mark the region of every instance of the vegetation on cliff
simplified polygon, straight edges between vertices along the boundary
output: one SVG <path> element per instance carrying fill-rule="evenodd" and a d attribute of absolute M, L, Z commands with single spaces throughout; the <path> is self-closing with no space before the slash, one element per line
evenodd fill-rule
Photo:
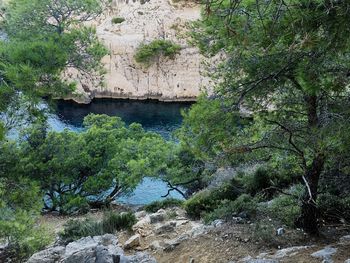
<path fill-rule="evenodd" d="M 176 54 L 178 54 L 181 49 L 182 48 L 178 45 L 168 40 L 158 39 L 160 40 L 154 40 L 151 42 L 147 44 L 141 44 L 138 48 L 136 52 L 135 57 L 136 62 L 141 63 L 148 67 L 149 66 L 158 59 L 163 56 L 165 57 L 169 57 L 170 59 L 174 59 Z"/>

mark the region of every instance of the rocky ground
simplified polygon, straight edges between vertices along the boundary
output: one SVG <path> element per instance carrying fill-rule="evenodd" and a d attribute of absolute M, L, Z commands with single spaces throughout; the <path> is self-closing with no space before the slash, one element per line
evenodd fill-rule
<path fill-rule="evenodd" d="M 312 263 L 321 262 L 328 263 L 333 262 L 350 263 L 350 234 L 344 229 L 334 228 L 324 229 L 321 238 L 311 239 L 301 231 L 284 229 L 278 236 L 271 232 L 271 239 L 258 240 L 253 232 L 254 224 L 242 218 L 237 218 L 228 224 L 218 219 L 210 225 L 205 225 L 201 222 L 190 220 L 181 208 L 173 208 L 149 214 L 144 211 L 135 212 L 138 221 L 133 227 L 133 232 L 124 231 L 113 235 L 107 235 L 100 237 L 88 237 L 69 244 L 65 247 L 55 246 L 33 256 L 28 262 L 32 263 L 47 262 L 155 262 L 163 263 L 210 262 L 220 263 L 225 262 L 271 263 L 278 262 L 305 262 Z M 66 219 L 57 217 L 47 216 L 43 220 L 49 222 L 59 232 Z M 88 215 L 99 219 L 101 212 Z"/>

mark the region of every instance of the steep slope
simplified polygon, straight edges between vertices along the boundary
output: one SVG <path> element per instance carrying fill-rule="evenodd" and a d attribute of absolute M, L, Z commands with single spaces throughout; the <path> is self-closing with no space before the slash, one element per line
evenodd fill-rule
<path fill-rule="evenodd" d="M 69 78 L 76 79 L 79 84 L 77 92 L 82 95 L 73 97 L 78 102 L 87 103 L 93 98 L 107 98 L 156 99 L 164 101 L 178 101 L 195 100 L 208 80 L 203 76 L 201 62 L 203 58 L 199 53 L 198 49 L 190 46 L 183 37 L 186 23 L 200 18 L 200 9 L 196 4 L 171 3 L 167 0 L 152 0 L 148 2 L 129 2 L 114 0 L 109 10 L 99 20 L 94 22 L 96 26 L 98 36 L 110 51 L 109 55 L 104 58 L 103 62 L 106 68 L 105 85 L 100 87 L 91 81 L 80 76 L 76 76 L 73 71 L 67 73 Z M 134 55 L 137 48 L 141 43 L 147 43 L 156 39 L 164 39 L 173 41 L 181 45 L 182 49 L 175 59 L 161 58 L 148 68 L 135 62 Z M 120 17 L 125 19 L 123 23 L 115 24 L 111 21 L 115 17 Z"/>

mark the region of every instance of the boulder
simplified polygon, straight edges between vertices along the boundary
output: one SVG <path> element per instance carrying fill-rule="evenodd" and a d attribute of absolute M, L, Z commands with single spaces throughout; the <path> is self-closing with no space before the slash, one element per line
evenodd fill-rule
<path fill-rule="evenodd" d="M 291 247 L 278 250 L 274 255 L 273 258 L 283 258 L 288 256 L 292 256 L 295 255 L 302 250 L 304 250 L 310 248 L 310 246 L 293 246 L 295 247 Z"/>
<path fill-rule="evenodd" d="M 27 262 L 30 263 L 75 263 L 79 262 L 86 263 L 134 263 L 138 262 L 145 263 L 156 263 L 155 259 L 149 255 L 144 253 L 139 253 L 129 256 L 124 256 L 124 251 L 118 244 L 117 238 L 112 235 L 108 234 L 103 236 L 90 237 L 86 237 L 76 241 L 69 243 L 66 247 L 62 246 L 55 246 L 39 252 L 33 255 Z"/>
<path fill-rule="evenodd" d="M 36 253 L 26 262 L 29 263 L 54 263 L 58 261 L 64 253 L 65 251 L 65 247 L 63 246 L 55 246 L 57 247 L 52 247 L 42 251 Z"/>
<path fill-rule="evenodd" d="M 323 262 L 328 263 L 333 262 L 332 257 L 337 251 L 337 248 L 335 248 L 327 246 L 323 249 L 315 252 L 310 255 L 313 257 L 318 258 L 323 260 Z"/>
<path fill-rule="evenodd" d="M 134 235 L 127 240 L 124 245 L 124 249 L 131 249 L 136 247 L 140 245 L 140 235 L 138 234 L 136 234 Z"/>

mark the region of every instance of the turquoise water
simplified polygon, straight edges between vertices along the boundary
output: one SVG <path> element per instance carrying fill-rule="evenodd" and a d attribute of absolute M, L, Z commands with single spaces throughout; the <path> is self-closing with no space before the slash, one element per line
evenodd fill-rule
<path fill-rule="evenodd" d="M 141 123 L 145 130 L 157 132 L 167 139 L 171 139 L 173 131 L 180 127 L 182 120 L 181 110 L 190 108 L 191 103 L 166 103 L 155 101 L 138 101 L 126 100 L 104 99 L 93 100 L 89 105 L 83 105 L 68 101 L 58 101 L 55 112 L 49 119 L 50 126 L 55 130 L 60 131 L 66 128 L 79 132 L 82 128 L 83 118 L 90 113 L 101 114 L 106 114 L 110 116 L 119 116 L 126 124 L 130 124 L 134 122 Z M 132 205 L 140 205 L 147 204 L 153 201 L 160 200 L 168 191 L 166 183 L 162 181 L 149 178 L 145 178 L 141 184 L 129 195 L 118 198 L 120 202 Z M 183 197 L 176 192 L 172 192 L 170 197 L 179 198 Z"/>

